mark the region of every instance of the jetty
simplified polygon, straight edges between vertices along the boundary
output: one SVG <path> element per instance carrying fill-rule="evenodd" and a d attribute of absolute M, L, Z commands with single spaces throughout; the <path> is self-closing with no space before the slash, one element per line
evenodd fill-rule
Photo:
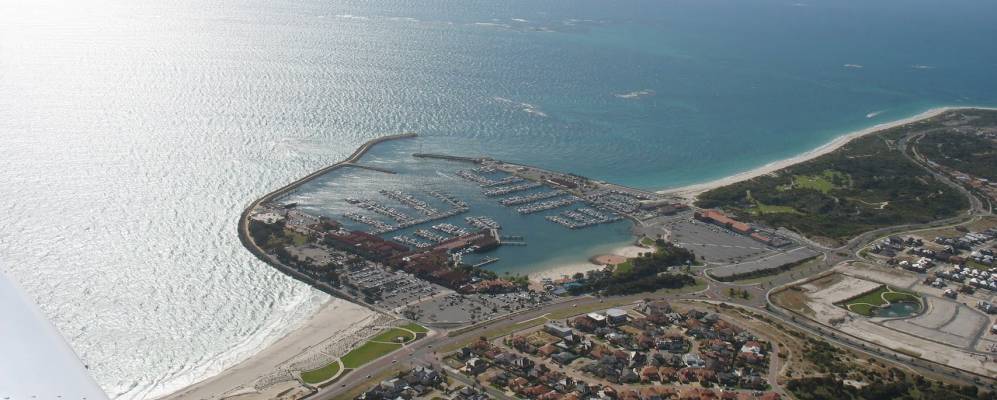
<path fill-rule="evenodd" d="M 479 164 L 487 160 L 491 159 L 487 157 L 466 157 L 449 155 L 428 153 L 414 153 L 412 157 L 422 158 L 439 159 L 444 160 L 464 162 Z"/>

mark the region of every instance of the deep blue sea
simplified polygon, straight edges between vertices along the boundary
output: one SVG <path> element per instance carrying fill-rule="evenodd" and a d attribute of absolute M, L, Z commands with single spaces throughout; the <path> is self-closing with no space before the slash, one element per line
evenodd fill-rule
<path fill-rule="evenodd" d="M 328 298 L 256 261 L 235 238 L 236 221 L 244 206 L 266 192 L 345 157 L 364 141 L 383 134 L 416 131 L 420 150 L 488 156 L 567 171 L 653 190 L 711 180 L 801 153 L 847 132 L 945 105 L 997 106 L 997 2 L 990 0 L 906 0 L 404 1 L 80 0 L 0 1 L 0 180 L 4 186 L 0 226 L 0 270 L 25 290 L 69 341 L 103 388 L 116 398 L 150 398 L 167 393 L 233 365 L 292 329 Z M 625 229 L 606 227 L 613 239 L 625 236 Z"/>

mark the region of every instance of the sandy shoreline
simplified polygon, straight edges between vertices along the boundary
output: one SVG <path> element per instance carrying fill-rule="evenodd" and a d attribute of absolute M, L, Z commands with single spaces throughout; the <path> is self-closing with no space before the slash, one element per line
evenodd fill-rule
<path fill-rule="evenodd" d="M 254 386 L 262 377 L 275 376 L 281 371 L 286 371 L 289 363 L 308 357 L 312 353 L 321 351 L 318 346 L 352 328 L 374 323 L 377 315 L 362 307 L 339 299 L 330 298 L 320 309 L 299 327 L 253 356 L 207 379 L 160 398 L 165 399 L 218 399 L 236 396 L 241 399 L 260 398 L 273 398 L 274 390 L 281 391 L 295 387 L 297 382 L 276 384 L 258 393 Z"/>
<path fill-rule="evenodd" d="M 590 262 L 579 262 L 564 264 L 538 272 L 528 274 L 530 279 L 536 281 L 547 278 L 556 280 L 579 272 L 584 273 L 588 271 L 602 269 L 604 266 Z M 613 249 L 609 254 L 617 255 L 630 258 L 635 257 L 640 253 L 650 251 L 650 249 L 634 245 L 629 245 Z"/>
<path fill-rule="evenodd" d="M 785 159 L 772 162 L 756 168 L 712 181 L 659 191 L 657 193 L 671 195 L 692 201 L 700 194 L 709 190 L 768 174 L 793 165 L 816 158 L 834 151 L 855 139 L 884 130 L 934 117 L 948 111 L 963 109 L 994 109 L 985 107 L 940 107 L 931 109 L 910 117 L 894 121 L 878 124 L 840 136 L 821 146 L 801 154 Z"/>

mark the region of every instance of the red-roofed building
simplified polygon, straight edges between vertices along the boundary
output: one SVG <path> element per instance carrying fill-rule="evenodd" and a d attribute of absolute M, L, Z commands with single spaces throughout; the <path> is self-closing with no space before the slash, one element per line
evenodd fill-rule
<path fill-rule="evenodd" d="M 733 219 L 719 211 L 710 209 L 695 213 L 694 216 L 697 219 L 715 224 L 719 226 L 725 227 L 739 233 L 747 235 L 752 232 L 751 226 L 745 223 Z"/>

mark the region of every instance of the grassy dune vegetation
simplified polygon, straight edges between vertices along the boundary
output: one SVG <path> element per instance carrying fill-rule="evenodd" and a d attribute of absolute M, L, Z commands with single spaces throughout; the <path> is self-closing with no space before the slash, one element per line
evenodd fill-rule
<path fill-rule="evenodd" d="M 906 158 L 897 145 L 899 140 L 908 133 L 936 129 L 940 123 L 937 118 L 925 122 L 898 127 L 854 140 L 835 151 L 812 160 L 788 167 L 771 174 L 708 191 L 699 196 L 697 207 L 720 208 L 741 219 L 774 227 L 786 227 L 808 236 L 838 243 L 865 231 L 888 226 L 926 222 L 954 216 L 968 207 L 968 202 L 960 193 L 934 178 L 930 173 Z"/>

